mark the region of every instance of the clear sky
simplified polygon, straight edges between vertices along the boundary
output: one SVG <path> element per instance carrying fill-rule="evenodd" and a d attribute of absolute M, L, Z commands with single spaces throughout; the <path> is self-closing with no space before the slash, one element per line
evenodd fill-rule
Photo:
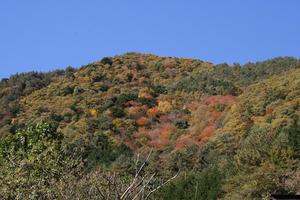
<path fill-rule="evenodd" d="M 266 59 L 278 56 L 289 56 L 300 57 L 300 0 L 42 0 L 0 0 L 0 79 L 14 73 L 34 70 L 39 71 L 47 71 L 52 69 L 63 68 L 69 65 L 77 67 L 99 59 L 105 56 L 112 56 L 129 52 L 151 53 L 164 56 L 189 57 L 217 63 L 228 62 L 238 62 L 242 63 Z"/>

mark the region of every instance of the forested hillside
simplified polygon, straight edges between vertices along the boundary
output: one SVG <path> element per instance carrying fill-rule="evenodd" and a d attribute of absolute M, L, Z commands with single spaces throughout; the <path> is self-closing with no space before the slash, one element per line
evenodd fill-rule
<path fill-rule="evenodd" d="M 1 81 L 0 86 L 0 199 L 173 199 L 187 200 L 225 199 L 269 199 L 270 194 L 300 194 L 300 60 L 289 57 L 280 57 L 264 61 L 242 65 L 214 64 L 198 60 L 156 56 L 148 54 L 129 53 L 119 56 L 105 58 L 77 69 L 71 68 L 45 73 L 32 72 L 15 75 Z"/>

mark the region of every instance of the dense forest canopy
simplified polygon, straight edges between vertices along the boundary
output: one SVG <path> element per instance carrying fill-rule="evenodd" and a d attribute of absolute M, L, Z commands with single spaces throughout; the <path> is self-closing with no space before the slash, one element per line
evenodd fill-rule
<path fill-rule="evenodd" d="M 268 199 L 271 194 L 296 194 L 300 192 L 300 60 L 290 57 L 280 57 L 260 62 L 243 64 L 220 64 L 216 65 L 199 60 L 157 56 L 149 54 L 128 53 L 120 56 L 108 57 L 77 69 L 71 67 L 46 73 L 29 72 L 15 75 L 0 82 L 0 199 L 200 199 Z"/>

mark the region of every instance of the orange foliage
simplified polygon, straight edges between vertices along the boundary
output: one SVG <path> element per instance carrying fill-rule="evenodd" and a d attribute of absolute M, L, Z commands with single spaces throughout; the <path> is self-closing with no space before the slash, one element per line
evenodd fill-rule
<path fill-rule="evenodd" d="M 149 122 L 148 118 L 144 117 L 141 117 L 137 120 L 136 121 L 137 125 L 142 126 L 144 126 L 148 124 Z"/>
<path fill-rule="evenodd" d="M 167 68 L 174 68 L 176 66 L 176 62 L 175 61 L 170 59 L 167 59 L 163 61 L 162 64 Z"/>
<path fill-rule="evenodd" d="M 138 118 L 144 115 L 146 111 L 144 110 L 147 110 L 147 107 L 143 106 L 131 106 L 133 107 L 129 107 L 127 110 L 128 114 L 134 117 Z"/>
<path fill-rule="evenodd" d="M 139 104 L 135 101 L 131 101 L 133 100 L 127 102 L 126 101 L 125 106 L 131 107 L 129 106 L 136 106 Z"/>
<path fill-rule="evenodd" d="M 178 149 L 184 148 L 188 146 L 190 146 L 194 144 L 195 144 L 195 140 L 186 136 L 185 137 L 178 139 L 176 143 L 175 148 Z"/>
<path fill-rule="evenodd" d="M 148 142 L 148 144 L 149 146 L 154 148 L 159 149 L 169 146 L 171 143 L 169 140 L 156 140 Z"/>
<path fill-rule="evenodd" d="M 216 122 L 216 121 L 220 116 L 222 113 L 223 112 L 218 112 L 214 111 L 209 115 L 208 120 L 209 123 L 213 123 Z"/>
<path fill-rule="evenodd" d="M 86 76 L 84 77 L 78 77 L 79 83 L 81 84 L 85 83 L 90 82 L 90 77 Z"/>
<path fill-rule="evenodd" d="M 139 107 L 132 106 L 134 107 L 129 107 L 127 111 L 129 115 L 133 115 L 140 111 L 142 109 Z"/>
<path fill-rule="evenodd" d="M 208 126 L 200 133 L 199 138 L 201 140 L 205 138 L 210 138 L 214 133 L 216 128 L 212 125 Z"/>
<path fill-rule="evenodd" d="M 170 138 L 170 134 L 173 133 L 177 132 L 176 131 L 176 127 L 175 127 L 171 124 L 165 124 L 163 128 L 161 129 L 159 138 L 162 139 L 168 139 Z"/>
<path fill-rule="evenodd" d="M 157 116 L 158 112 L 159 112 L 157 107 L 152 107 L 154 108 L 151 108 L 147 110 L 147 114 L 148 116 L 153 118 Z"/>
<path fill-rule="evenodd" d="M 176 127 L 169 123 L 170 124 L 164 124 L 164 126 L 162 127 L 160 126 L 153 129 L 147 129 L 140 127 L 136 133 L 134 134 L 134 138 L 138 141 L 143 142 L 141 143 L 145 144 L 150 147 L 159 149 L 164 147 L 169 146 L 174 143 L 169 139 L 171 133 L 176 132 Z"/>
<path fill-rule="evenodd" d="M 138 97 L 141 98 L 151 99 L 152 97 L 151 92 L 153 91 L 151 89 L 147 88 L 142 88 L 139 92 Z"/>
<path fill-rule="evenodd" d="M 214 95 L 216 96 L 211 96 L 206 99 L 205 102 L 207 105 L 211 105 L 222 104 L 230 105 L 234 104 L 237 100 L 237 97 L 230 95 L 220 96 L 222 95 Z"/>
<path fill-rule="evenodd" d="M 162 128 L 160 136 L 160 139 L 168 139 L 169 138 L 170 128 L 169 127 L 166 127 Z"/>

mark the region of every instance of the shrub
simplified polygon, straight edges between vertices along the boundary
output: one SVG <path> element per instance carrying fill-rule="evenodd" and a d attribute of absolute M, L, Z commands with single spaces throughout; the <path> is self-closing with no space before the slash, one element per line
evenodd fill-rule
<path fill-rule="evenodd" d="M 226 106 L 225 104 L 216 104 L 215 106 L 215 110 L 219 112 L 223 112 L 225 110 Z"/>
<path fill-rule="evenodd" d="M 142 126 L 144 126 L 148 124 L 149 123 L 149 119 L 145 117 L 141 117 L 136 121 L 137 125 Z"/>
<path fill-rule="evenodd" d="M 152 107 L 156 106 L 156 100 L 154 99 L 140 98 L 136 99 L 139 100 L 137 101 L 143 104 L 143 105 L 147 105 L 148 107 Z"/>
<path fill-rule="evenodd" d="M 8 136 L 0 143 L 0 167 L 1 173 L 0 186 L 0 193 L 4 199 L 15 199 L 19 198 L 24 199 L 46 199 L 53 193 L 51 186 L 57 183 L 66 175 L 77 174 L 80 169 L 82 154 L 78 148 L 68 146 L 63 143 L 63 135 L 56 131 L 56 126 L 46 123 L 40 123 L 17 131 L 16 134 Z"/>
<path fill-rule="evenodd" d="M 157 199 L 172 200 L 215 200 L 222 196 L 222 185 L 224 176 L 216 167 L 211 169 L 207 169 L 199 173 L 195 172 L 191 172 L 186 174 L 182 174 L 177 180 L 169 184 L 163 188 L 155 196 Z"/>
<path fill-rule="evenodd" d="M 110 86 L 104 84 L 100 86 L 99 90 L 102 92 L 104 92 L 108 91 L 109 87 Z"/>
<path fill-rule="evenodd" d="M 116 97 L 116 99 L 115 103 L 120 106 L 123 106 L 126 102 L 130 101 L 135 100 L 138 98 L 137 94 L 135 92 L 130 93 L 122 94 Z"/>
<path fill-rule="evenodd" d="M 106 57 L 102 58 L 100 62 L 103 64 L 113 65 L 112 64 L 113 62 L 111 57 Z"/>
<path fill-rule="evenodd" d="M 100 116 L 97 120 L 97 125 L 100 130 L 108 130 L 112 128 L 113 126 L 111 119 L 105 116 Z"/>
<path fill-rule="evenodd" d="M 213 72 L 203 72 L 197 74 L 190 77 L 184 78 L 182 79 L 173 86 L 173 89 L 178 90 L 189 92 L 197 91 L 205 93 L 209 95 L 225 95 L 229 94 L 233 95 L 237 95 L 240 93 L 240 89 L 235 86 L 233 82 L 221 79 L 221 77 L 214 77 Z"/>
<path fill-rule="evenodd" d="M 131 156 L 132 154 L 131 150 L 126 146 L 122 144 L 120 145 L 115 144 L 105 135 L 100 132 L 101 133 L 92 134 L 89 139 L 88 143 L 86 144 L 87 146 L 87 152 L 86 150 L 87 158 L 87 162 L 88 168 L 94 167 L 98 165 L 107 166 L 108 166 L 119 157 L 122 155 L 125 156 Z"/>
<path fill-rule="evenodd" d="M 111 108 L 110 109 L 110 110 L 113 116 L 116 117 L 120 118 L 125 116 L 125 112 L 124 111 L 121 107 L 115 106 Z"/>
<path fill-rule="evenodd" d="M 160 101 L 158 104 L 158 110 L 163 113 L 165 113 L 170 112 L 172 108 L 171 104 L 167 101 Z"/>
<path fill-rule="evenodd" d="M 180 120 L 175 122 L 175 126 L 180 129 L 187 129 L 189 126 L 188 122 L 184 120 Z"/>
<path fill-rule="evenodd" d="M 152 85 L 151 88 L 153 91 L 153 96 L 156 97 L 160 95 L 161 94 L 167 94 L 168 92 L 167 87 L 160 85 Z"/>
<path fill-rule="evenodd" d="M 60 91 L 58 93 L 59 96 L 66 96 L 74 93 L 74 87 L 68 86 L 65 87 Z"/>

